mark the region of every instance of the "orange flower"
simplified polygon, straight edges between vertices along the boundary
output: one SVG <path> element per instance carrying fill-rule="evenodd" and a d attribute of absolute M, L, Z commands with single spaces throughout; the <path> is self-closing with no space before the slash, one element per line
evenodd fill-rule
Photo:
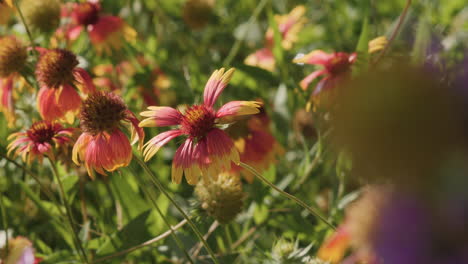
<path fill-rule="evenodd" d="M 65 120 L 70 123 L 72 123 L 76 114 L 79 110 L 81 103 L 81 98 L 75 88 L 77 86 L 83 93 L 90 93 L 96 90 L 89 75 L 84 69 L 77 67 L 78 61 L 75 55 L 67 50 L 59 49 L 48 50 L 43 48 L 38 48 L 41 55 L 36 66 L 36 75 L 40 88 L 37 98 L 37 103 L 39 112 L 42 118 L 46 120 Z"/>
<path fill-rule="evenodd" d="M 110 54 L 113 50 L 117 50 L 121 48 L 124 41 L 134 41 L 137 34 L 135 30 L 124 22 L 120 17 L 101 14 L 101 8 L 98 1 L 90 1 L 82 3 L 73 3 L 71 12 L 64 12 L 64 16 L 70 16 L 72 20 L 71 24 L 67 26 L 66 33 L 67 38 L 71 40 L 76 40 L 83 30 L 87 31 L 92 44 L 93 44 L 98 54 L 105 53 Z"/>
<path fill-rule="evenodd" d="M 284 150 L 279 144 L 269 130 L 270 120 L 265 112 L 263 110 L 261 113 L 251 116 L 248 120 L 239 121 L 225 130 L 234 141 L 236 148 L 240 154 L 240 161 L 248 164 L 253 167 L 259 172 L 261 172 L 267 169 L 276 162 L 276 157 L 282 154 Z M 239 172 L 251 183 L 255 177 L 250 171 L 246 170 L 241 167 L 234 164 L 232 168 L 233 172 Z"/>
<path fill-rule="evenodd" d="M 5 115 L 8 122 L 8 126 L 13 127 L 15 119 L 13 96 L 13 89 L 16 81 L 19 81 L 20 87 L 24 85 L 24 80 L 19 73 L 23 69 L 26 64 L 27 56 L 27 51 L 25 46 L 13 36 L 9 36 L 0 38 L 0 109 Z"/>
<path fill-rule="evenodd" d="M 236 117 L 257 114 L 262 103 L 251 101 L 230 101 L 217 110 L 214 109 L 214 104 L 232 77 L 234 69 L 226 71 L 222 68 L 213 72 L 205 87 L 203 104 L 188 107 L 184 113 L 170 107 L 160 107 L 150 106 L 148 111 L 142 112 L 141 115 L 147 118 L 140 122 L 139 127 L 153 127 L 178 126 L 178 128 L 161 133 L 147 142 L 143 153 L 146 161 L 153 157 L 159 149 L 171 140 L 179 136 L 185 135 L 187 137 L 183 144 L 176 151 L 172 166 L 172 181 L 180 184 L 184 173 L 188 183 L 192 185 L 197 184 L 200 174 L 204 176 L 205 181 L 209 181 L 210 177 L 216 178 L 221 172 L 230 170 L 231 162 L 239 163 L 239 154 L 232 141 L 226 133 L 216 126 L 221 124 L 232 123 Z"/>
<path fill-rule="evenodd" d="M 63 126 L 58 123 L 46 121 L 38 121 L 33 124 L 30 129 L 25 132 L 20 132 L 12 134 L 8 137 L 9 140 L 14 139 L 7 147 L 9 155 L 15 148 L 16 150 L 14 155 L 21 155 L 24 161 L 30 163 L 36 157 L 41 163 L 44 155 L 45 155 L 52 159 L 55 159 L 54 148 L 58 148 L 63 147 L 71 142 L 71 137 L 73 132 L 73 128 L 63 128 Z"/>
<path fill-rule="evenodd" d="M 119 168 L 128 166 L 132 157 L 131 143 L 121 129 L 125 125 L 130 128 L 133 143 L 140 141 L 140 147 L 142 146 L 144 135 L 143 129 L 138 126 L 138 121 L 134 114 L 128 109 L 120 97 L 110 92 L 96 92 L 88 97 L 83 103 L 80 114 L 80 124 L 83 132 L 78 139 L 73 148 L 73 161 L 78 165 L 84 161 L 89 176 L 93 179 L 95 178 L 95 171 L 102 175 L 106 175 L 105 171 L 113 172 Z"/>

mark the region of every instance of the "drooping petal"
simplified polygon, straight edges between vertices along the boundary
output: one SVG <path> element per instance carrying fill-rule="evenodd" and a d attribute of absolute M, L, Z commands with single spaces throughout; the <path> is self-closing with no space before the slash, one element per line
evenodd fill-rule
<path fill-rule="evenodd" d="M 65 33 L 66 38 L 73 41 L 77 39 L 83 30 L 83 26 L 81 25 L 76 25 L 68 28 Z"/>
<path fill-rule="evenodd" d="M 95 171 L 102 175 L 106 176 L 104 169 L 112 166 L 110 158 L 112 157 L 112 149 L 108 141 L 109 136 L 104 133 L 100 133 L 93 137 L 89 142 L 88 146 L 86 147 L 85 160 L 85 165 L 88 171 L 88 175 L 92 178 L 94 178 L 94 171 Z"/>
<path fill-rule="evenodd" d="M 225 72 L 225 68 L 221 68 L 220 70 L 215 70 L 209 79 L 205 87 L 204 92 L 204 105 L 210 108 L 213 106 L 217 99 L 229 82 L 232 77 L 235 70 L 236 69 L 232 68 Z"/>
<path fill-rule="evenodd" d="M 182 117 L 182 114 L 177 110 L 171 107 L 163 106 L 148 106 L 149 111 L 145 111 L 140 113 L 141 116 L 148 117 L 140 122 L 139 125 L 141 127 L 161 127 L 177 125 L 179 124 Z"/>
<path fill-rule="evenodd" d="M 313 72 L 304 78 L 300 83 L 301 88 L 304 90 L 306 90 L 310 84 L 311 83 L 318 77 L 322 75 L 326 74 L 326 70 L 318 70 Z"/>
<path fill-rule="evenodd" d="M 155 155 L 160 148 L 174 138 L 178 136 L 182 135 L 182 131 L 178 130 L 170 130 L 165 132 L 161 133 L 154 137 L 145 144 L 144 147 L 143 154 L 145 162 L 147 161 Z"/>
<path fill-rule="evenodd" d="M 9 77 L 6 78 L 0 78 L 0 109 L 4 114 L 8 122 L 8 127 L 13 127 L 15 119 L 14 107 L 13 98 L 13 78 Z"/>
<path fill-rule="evenodd" d="M 350 244 L 350 238 L 348 233 L 342 225 L 332 236 L 328 238 L 325 242 L 320 248 L 317 254 L 319 258 L 325 261 L 329 261 L 331 263 L 341 263 L 340 261 L 342 260 Z"/>
<path fill-rule="evenodd" d="M 69 123 L 73 123 L 75 115 L 77 114 L 80 108 L 81 104 L 81 98 L 75 89 L 71 85 L 65 84 L 56 91 L 56 102 L 62 113 L 62 117 Z"/>
<path fill-rule="evenodd" d="M 200 169 L 198 165 L 198 154 L 194 146 L 193 139 L 187 138 L 185 142 L 180 146 L 176 152 L 172 165 L 172 181 L 178 184 L 180 183 L 182 178 L 182 174 L 184 174 L 187 181 L 190 185 L 196 185 L 201 174 Z"/>
<path fill-rule="evenodd" d="M 216 113 L 216 118 L 218 118 L 217 123 L 228 123 L 233 122 L 235 117 L 247 115 L 251 115 L 259 113 L 260 109 L 263 104 L 261 102 L 253 101 L 231 101 L 222 106 Z"/>
<path fill-rule="evenodd" d="M 58 107 L 55 93 L 56 93 L 55 89 L 51 89 L 43 87 L 39 90 L 37 97 L 37 104 L 38 110 L 42 118 L 42 119 L 50 121 L 55 120 L 62 118 L 63 114 L 60 108 Z"/>
<path fill-rule="evenodd" d="M 137 147 L 141 150 L 142 149 L 145 135 L 144 130 L 140 127 L 139 126 L 139 121 L 135 115 L 131 111 L 127 109 L 125 112 L 126 114 L 126 120 L 130 122 L 131 138 L 131 143 L 132 145 L 136 143 L 137 141 L 139 142 L 139 146 Z"/>
<path fill-rule="evenodd" d="M 96 88 L 91 77 L 87 71 L 82 68 L 78 67 L 74 69 L 74 75 L 79 84 L 79 85 L 76 86 L 83 92 L 87 94 L 93 93 L 96 92 Z"/>
<path fill-rule="evenodd" d="M 211 171 L 217 172 L 210 177 L 214 177 L 224 171 L 229 171 L 231 167 L 231 161 L 238 165 L 240 162 L 239 153 L 235 147 L 233 142 L 225 132 L 217 128 L 213 128 L 205 137 L 208 155 L 209 157 L 209 166 L 213 166 Z"/>
<path fill-rule="evenodd" d="M 300 58 L 294 59 L 293 62 L 296 63 L 302 63 L 314 65 L 323 65 L 327 64 L 329 60 L 333 57 L 333 54 L 330 54 L 325 52 L 321 50 L 315 50 L 311 52 Z"/>
<path fill-rule="evenodd" d="M 111 172 L 119 168 L 128 166 L 131 160 L 132 156 L 132 151 L 130 143 L 127 137 L 123 132 L 116 128 L 111 134 L 108 140 L 109 145 L 111 150 L 110 163 L 104 167 L 106 170 Z"/>
<path fill-rule="evenodd" d="M 92 135 L 91 135 L 87 133 L 82 133 L 74 145 L 72 152 L 72 159 L 75 164 L 80 165 L 80 161 L 85 161 L 86 148 L 91 140 L 92 140 Z"/>

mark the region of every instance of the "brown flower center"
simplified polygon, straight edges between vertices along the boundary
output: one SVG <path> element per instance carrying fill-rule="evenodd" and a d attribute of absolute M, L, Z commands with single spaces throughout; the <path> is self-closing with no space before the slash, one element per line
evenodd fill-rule
<path fill-rule="evenodd" d="M 12 37 L 5 37 L 0 39 L 0 77 L 6 77 L 13 73 L 21 70 L 25 66 L 27 58 L 27 52 L 26 47 L 23 46 L 16 38 Z"/>
<path fill-rule="evenodd" d="M 28 137 L 34 142 L 37 143 L 52 143 L 52 140 L 56 133 L 53 124 L 50 123 L 46 121 L 40 121 L 35 123 L 31 126 L 31 127 L 27 132 Z"/>
<path fill-rule="evenodd" d="M 215 116 L 214 112 L 203 105 L 195 105 L 188 108 L 185 113 L 182 119 L 181 125 L 182 130 L 193 138 L 199 139 L 204 136 L 205 136 L 207 132 L 213 128 L 215 120 Z"/>
<path fill-rule="evenodd" d="M 74 54 L 66 50 L 60 49 L 52 49 L 54 50 L 49 50 L 42 54 L 37 64 L 36 69 L 36 75 L 39 83 L 41 87 L 53 88 L 57 88 L 65 84 L 72 84 L 75 80 L 73 71 L 78 64 L 78 60 Z"/>
<path fill-rule="evenodd" d="M 122 99 L 118 96 L 109 92 L 98 92 L 91 95 L 82 103 L 80 118 L 83 131 L 90 133 L 94 135 L 103 131 L 111 132 L 119 126 L 121 121 L 126 118 L 126 112 L 127 108 Z"/>

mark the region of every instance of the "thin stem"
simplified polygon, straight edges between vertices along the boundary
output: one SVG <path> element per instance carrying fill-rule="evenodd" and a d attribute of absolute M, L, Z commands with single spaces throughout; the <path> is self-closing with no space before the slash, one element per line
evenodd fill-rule
<path fill-rule="evenodd" d="M 167 219 L 158 205 L 155 199 L 156 196 L 152 188 L 149 188 L 149 185 L 145 184 L 144 182 L 140 182 L 140 185 L 144 187 L 143 190 L 144 191 L 146 195 L 151 201 L 156 210 L 163 220 L 166 225 L 172 233 L 172 235 L 177 245 L 184 253 L 187 259 L 190 263 L 194 264 L 194 262 L 192 258 L 185 248 L 182 242 L 177 235 Z M 184 221 L 186 221 L 185 218 Z"/>
<path fill-rule="evenodd" d="M 170 201 L 183 216 L 188 222 L 188 223 L 197 236 L 200 241 L 202 242 L 212 259 L 215 264 L 219 263 L 214 253 L 211 248 L 203 237 L 203 236 L 196 226 L 193 222 L 180 206 L 178 204 L 169 194 L 164 188 L 160 181 L 159 180 L 153 173 L 146 164 L 145 162 L 135 155 L 135 158 L 140 165 L 150 177 L 149 177 L 151 180 L 156 186 Z"/>
<path fill-rule="evenodd" d="M 58 173 L 56 165 L 53 161 L 49 158 L 53 173 L 58 183 L 60 191 L 60 195 L 63 203 L 65 205 L 67 217 L 70 227 L 72 230 L 72 232 L 76 248 L 77 248 L 78 252 L 81 252 L 80 257 L 81 257 L 83 262 L 88 263 L 89 263 L 86 253 L 81 243 L 76 230 L 75 227 L 70 207 L 64 190 L 62 181 Z"/>
<path fill-rule="evenodd" d="M 229 226 L 227 223 L 225 226 L 224 224 L 224 229 L 227 241 L 227 245 L 228 251 L 229 252 L 231 251 L 233 242 L 231 233 L 229 227 Z"/>
<path fill-rule="evenodd" d="M 29 39 L 31 43 L 31 46 L 33 50 L 33 52 L 36 52 L 35 47 L 34 39 L 33 38 L 30 30 L 26 23 L 22 12 L 18 4 L 18 2 L 19 1 L 15 0 L 14 3 L 15 6 L 18 11 L 21 20 L 25 28 Z"/>
<path fill-rule="evenodd" d="M 4 256 L 8 256 L 9 246 L 8 227 L 8 223 L 6 215 L 6 211 L 4 207 L 3 198 L 4 200 L 4 195 L 3 192 L 0 198 L 0 208 L 2 216 L 3 231 L 4 229 L 6 234 L 5 237 L 5 251 Z"/>
<path fill-rule="evenodd" d="M 266 184 L 284 196 L 295 202 L 307 210 L 313 215 L 320 219 L 321 220 L 331 228 L 336 231 L 336 227 L 312 208 L 309 206 L 304 202 L 298 198 L 282 190 L 275 185 L 269 181 L 259 173 L 253 168 L 250 166 L 242 162 L 240 162 L 240 166 L 248 170 L 256 176 Z"/>
<path fill-rule="evenodd" d="M 237 39 L 223 63 L 224 66 L 226 67 L 230 66 L 231 63 L 234 58 L 237 54 L 241 46 L 243 40 L 247 34 L 254 21 L 255 21 L 266 4 L 269 0 L 262 0 L 257 6 L 253 12 L 247 23 L 246 29 L 243 33 L 242 36 Z"/>
<path fill-rule="evenodd" d="M 212 225 L 209 228 L 207 232 L 204 236 L 205 241 L 214 231 L 215 231 L 218 226 L 219 228 L 219 223 L 218 221 L 214 221 Z M 196 258 L 197 258 L 203 245 L 202 244 L 201 242 L 198 242 L 193 248 L 191 251 L 193 252 L 193 257 Z"/>
<path fill-rule="evenodd" d="M 373 64 L 376 65 L 384 56 L 395 39 L 398 34 L 401 27 L 405 19 L 408 12 L 410 5 L 411 7 L 412 0 L 407 0 L 406 5 L 402 13 L 399 18 L 399 20 L 387 44 L 374 62 Z"/>
<path fill-rule="evenodd" d="M 187 222 L 186 218 L 176 225 L 172 227 L 172 225 L 170 230 L 168 230 L 160 235 L 141 244 L 127 249 L 101 258 L 97 259 L 92 263 L 96 263 L 101 262 L 120 256 L 125 255 L 131 252 L 144 247 L 148 246 L 164 239 L 168 237 L 173 231 L 178 229 L 185 225 Z"/>

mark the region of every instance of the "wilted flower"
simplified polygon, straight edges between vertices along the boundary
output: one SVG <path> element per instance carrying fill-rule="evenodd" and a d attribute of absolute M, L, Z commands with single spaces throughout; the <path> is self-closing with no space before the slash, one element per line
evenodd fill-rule
<path fill-rule="evenodd" d="M 83 93 L 90 93 L 96 90 L 89 75 L 84 69 L 77 67 L 78 61 L 75 55 L 67 50 L 59 49 L 53 49 L 49 50 L 41 48 L 39 50 L 41 54 L 37 64 L 35 73 L 40 87 L 37 98 L 37 104 L 39 112 L 44 120 L 52 120 L 63 119 L 70 123 L 72 123 L 76 114 L 79 110 L 81 103 L 81 98 L 75 88 L 78 87 Z"/>
<path fill-rule="evenodd" d="M 19 80 L 22 84 L 24 80 L 19 73 L 26 64 L 27 56 L 27 51 L 25 46 L 13 36 L 8 36 L 0 38 L 0 110 L 5 114 L 9 127 L 13 126 L 15 119 L 14 113 L 13 90 L 15 82 Z"/>
<path fill-rule="evenodd" d="M 135 40 L 137 34 L 135 30 L 124 22 L 120 17 L 101 14 L 101 7 L 98 1 L 90 1 L 81 3 L 74 3 L 70 12 L 65 12 L 65 16 L 70 16 L 72 20 L 71 24 L 67 25 L 66 34 L 68 39 L 73 40 L 77 39 L 81 32 L 85 30 L 88 32 L 90 40 L 98 53 L 104 52 L 109 54 L 114 50 L 120 49 L 125 41 L 131 41 Z"/>
<path fill-rule="evenodd" d="M 342 52 L 327 53 L 321 50 L 315 50 L 302 57 L 296 59 L 292 62 L 299 63 L 304 63 L 314 65 L 319 65 L 323 66 L 323 69 L 314 71 L 301 81 L 300 85 L 302 89 L 306 90 L 309 86 L 318 76 L 324 76 L 319 82 L 314 90 L 313 95 L 316 95 L 325 90 L 334 88 L 339 82 L 348 77 L 351 72 L 351 65 L 355 62 L 357 54 L 353 53 L 350 54 Z"/>
<path fill-rule="evenodd" d="M 241 211 L 244 203 L 243 203 L 246 196 L 242 189 L 242 184 L 238 177 L 235 176 L 228 173 L 223 173 L 218 176 L 216 180 L 206 182 L 202 181 L 197 184 L 195 189 L 195 193 L 203 209 L 212 217 L 222 224 L 230 223 Z"/>
<path fill-rule="evenodd" d="M 210 176 L 214 178 L 223 171 L 228 171 L 231 167 L 231 162 L 239 164 L 239 154 L 232 141 L 224 131 L 215 126 L 233 122 L 236 117 L 258 113 L 261 103 L 252 101 L 232 101 L 224 105 L 216 111 L 213 107 L 218 97 L 227 85 L 233 74 L 234 68 L 226 71 L 222 68 L 212 74 L 205 87 L 203 104 L 188 107 L 183 114 L 179 111 L 170 107 L 148 107 L 149 111 L 142 112 L 141 116 L 148 117 L 140 123 L 140 127 L 159 127 L 179 125 L 178 129 L 163 132 L 146 143 L 143 154 L 147 162 L 164 145 L 177 136 L 184 135 L 188 136 L 184 143 L 180 146 L 175 155 L 172 166 L 172 182 L 180 183 L 184 173 L 189 184 L 196 184 L 201 173 L 208 183 Z"/>
<path fill-rule="evenodd" d="M 276 162 L 276 157 L 283 153 L 283 149 L 271 133 L 269 128 L 270 120 L 266 113 L 263 110 L 261 113 L 252 116 L 245 120 L 239 121 L 229 127 L 226 131 L 230 137 L 234 140 L 234 144 L 240 155 L 240 161 L 246 163 L 255 168 L 257 172 L 261 172 L 267 169 Z M 236 172 L 241 172 L 244 177 L 250 182 L 252 182 L 255 176 L 250 171 L 246 170 L 241 167 L 234 164 L 232 170 Z"/>
<path fill-rule="evenodd" d="M 61 9 L 59 0 L 21 0 L 21 10 L 24 15 L 27 25 L 41 32 L 49 33 L 55 31 L 59 25 L 60 21 L 60 15 Z"/>
<path fill-rule="evenodd" d="M 73 128 L 64 128 L 60 123 L 45 121 L 38 121 L 33 124 L 30 129 L 25 132 L 12 133 L 8 138 L 9 140 L 13 140 L 8 146 L 8 154 L 9 154 L 16 149 L 14 155 L 21 155 L 23 160 L 30 164 L 33 159 L 37 158 L 39 162 L 42 162 L 43 156 L 46 155 L 51 159 L 55 159 L 54 148 L 62 148 L 67 144 L 71 143 L 71 136 L 73 132 Z"/>
<path fill-rule="evenodd" d="M 26 238 L 19 236 L 10 240 L 9 243 L 8 254 L 4 260 L 4 264 L 37 264 L 41 262 L 41 258 L 36 258 L 34 254 L 34 249 L 31 242 Z"/>
<path fill-rule="evenodd" d="M 126 125 L 130 127 L 132 140 L 132 144 L 139 140 L 141 148 L 144 138 L 144 132 L 138 125 L 138 121 L 134 114 L 130 111 L 120 97 L 110 92 L 96 92 L 88 97 L 83 103 L 80 114 L 80 124 L 83 132 L 78 139 L 73 148 L 73 161 L 78 165 L 82 162 L 84 162 L 90 177 L 94 179 L 95 176 L 94 171 L 105 176 L 106 174 L 104 170 L 111 172 L 119 168 L 127 166 L 131 162 L 132 154 L 131 144 L 127 137 L 122 131 L 122 126 Z"/>
<path fill-rule="evenodd" d="M 306 11 L 304 6 L 301 5 L 296 7 L 287 15 L 275 15 L 275 20 L 278 26 L 278 29 L 281 35 L 281 45 L 284 49 L 288 50 L 292 48 L 293 43 L 297 41 L 297 35 L 307 21 L 304 17 L 305 11 Z M 244 61 L 245 64 L 262 68 L 269 71 L 273 71 L 275 67 L 275 59 L 272 51 L 274 46 L 274 30 L 270 27 L 267 31 L 265 37 L 265 44 L 264 48 L 258 50 L 247 57 Z"/>
<path fill-rule="evenodd" d="M 200 29 L 204 27 L 209 21 L 210 17 L 212 13 L 212 10 L 215 4 L 215 0 L 187 0 L 184 5 L 183 10 L 183 18 L 185 22 L 189 26 L 194 29 Z"/>

